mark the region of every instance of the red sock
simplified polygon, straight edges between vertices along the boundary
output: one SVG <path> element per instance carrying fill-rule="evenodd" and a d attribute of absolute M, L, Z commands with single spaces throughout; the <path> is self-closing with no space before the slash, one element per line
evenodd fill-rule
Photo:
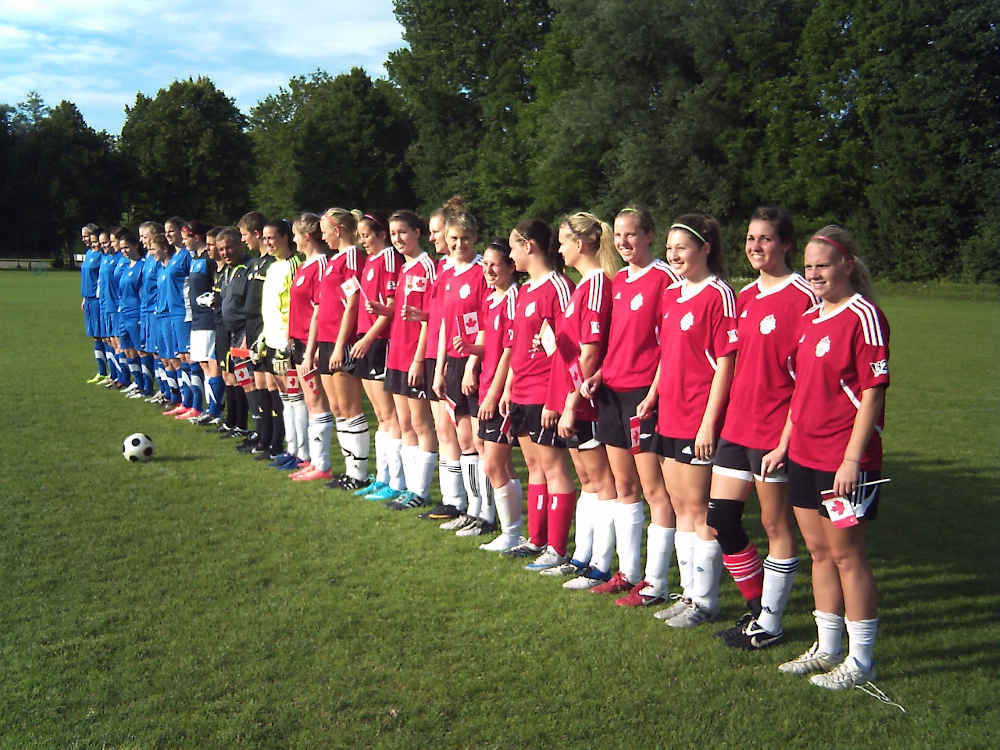
<path fill-rule="evenodd" d="M 723 555 L 723 563 L 747 601 L 758 599 L 762 596 L 763 575 L 763 566 L 758 553 L 751 542 L 743 550 L 733 555 Z"/>
<path fill-rule="evenodd" d="M 546 543 L 547 529 L 547 508 L 549 499 L 546 484 L 530 484 L 528 488 L 527 508 L 528 512 L 528 525 L 530 542 L 537 547 L 544 547 Z"/>
<path fill-rule="evenodd" d="M 547 512 L 548 530 L 548 545 L 554 548 L 560 555 L 565 556 L 567 552 L 567 543 L 569 530 L 574 516 L 576 493 L 551 493 Z"/>

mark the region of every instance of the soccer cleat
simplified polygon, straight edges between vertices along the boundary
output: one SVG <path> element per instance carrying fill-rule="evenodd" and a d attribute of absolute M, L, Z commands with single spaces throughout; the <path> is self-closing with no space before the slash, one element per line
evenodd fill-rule
<path fill-rule="evenodd" d="M 607 581 L 589 589 L 591 593 L 600 594 L 615 594 L 628 591 L 632 588 L 632 584 L 628 580 L 623 573 L 619 570 Z"/>
<path fill-rule="evenodd" d="M 840 690 L 849 689 L 876 680 L 876 670 L 874 661 L 868 669 L 864 669 L 852 658 L 848 658 L 828 672 L 814 675 L 810 678 L 810 683 L 819 687 L 832 690 Z"/>
<path fill-rule="evenodd" d="M 195 418 L 199 417 L 201 414 L 200 410 L 194 409 L 196 408 L 191 408 L 175 416 L 175 420 L 185 420 L 190 421 Z"/>
<path fill-rule="evenodd" d="M 467 521 L 463 524 L 454 529 L 456 533 L 466 530 L 472 529 L 478 526 L 480 519 L 477 517 L 467 516 Z"/>
<path fill-rule="evenodd" d="M 369 474 L 364 485 L 352 491 L 352 494 L 356 496 L 363 496 L 381 489 L 383 487 L 387 486 L 386 483 L 378 481 L 374 476 Z"/>
<path fill-rule="evenodd" d="M 88 384 L 95 384 L 103 382 L 104 376 L 99 373 L 97 373 L 92 377 L 84 382 Z"/>
<path fill-rule="evenodd" d="M 301 471 L 295 474 L 291 475 L 291 479 L 298 482 L 320 480 L 329 480 L 332 476 L 329 470 L 322 471 L 314 468 L 312 468 L 308 471 Z"/>
<path fill-rule="evenodd" d="M 536 572 L 540 572 L 561 564 L 569 560 L 565 555 L 561 555 L 551 546 L 547 546 L 545 550 L 532 562 L 526 565 L 525 570 Z"/>
<path fill-rule="evenodd" d="M 186 411 L 189 409 L 181 404 L 177 404 L 171 408 L 164 411 L 163 414 L 165 416 L 176 416 Z"/>
<path fill-rule="evenodd" d="M 344 474 L 338 478 L 341 490 L 342 489 L 353 492 L 356 492 L 369 484 L 368 479 L 361 479 Z"/>
<path fill-rule="evenodd" d="M 512 537 L 508 534 L 501 534 L 491 541 L 479 545 L 479 550 L 490 552 L 497 552 L 503 554 L 508 550 L 523 544 L 526 540 L 522 537 Z"/>
<path fill-rule="evenodd" d="M 832 670 L 842 662 L 844 658 L 842 653 L 838 654 L 829 654 L 820 652 L 818 642 L 814 642 L 808 650 L 794 659 L 783 663 L 778 667 L 779 671 L 786 674 L 803 675 L 828 672 Z"/>
<path fill-rule="evenodd" d="M 671 594 L 667 597 L 674 602 L 667 608 L 658 611 L 653 614 L 656 619 L 669 620 L 679 614 L 690 604 L 690 600 L 684 597 L 680 594 Z"/>
<path fill-rule="evenodd" d="M 144 399 L 144 394 L 138 390 L 128 394 L 127 398 L 132 399 Z"/>
<path fill-rule="evenodd" d="M 311 463 L 307 462 L 303 464 L 298 464 L 297 469 L 289 478 L 295 479 L 299 475 L 303 474 L 307 474 L 313 471 L 314 469 Z M 328 480 L 331 477 L 327 477 Z"/>
<path fill-rule="evenodd" d="M 501 552 L 502 556 L 519 558 L 528 557 L 537 557 L 544 549 L 535 545 L 529 540 L 524 540 L 518 544 Z"/>
<path fill-rule="evenodd" d="M 602 584 L 610 579 L 610 574 L 603 572 L 591 567 L 587 567 L 582 570 L 579 575 L 563 583 L 563 588 L 571 590 L 587 590 Z"/>
<path fill-rule="evenodd" d="M 456 531 L 456 536 L 463 537 L 479 536 L 492 533 L 496 531 L 496 524 L 487 522 L 481 519 L 477 519 L 473 525 L 460 529 Z"/>
<path fill-rule="evenodd" d="M 219 425 L 225 424 L 221 415 L 216 415 L 218 416 L 213 416 L 205 422 L 205 427 L 213 427 L 217 429 Z"/>
<path fill-rule="evenodd" d="M 732 638 L 738 638 L 744 631 L 746 627 L 754 618 L 751 612 L 746 612 L 737 620 L 734 626 L 722 630 L 716 631 L 715 636 L 727 641 Z"/>
<path fill-rule="evenodd" d="M 289 462 L 292 457 L 290 454 L 285 453 L 281 453 L 276 455 L 269 465 L 269 467 L 282 470 L 285 464 Z M 297 464 L 297 457 L 296 459 L 295 458 Z"/>
<path fill-rule="evenodd" d="M 236 446 L 235 445 L 235 450 L 240 453 L 249 454 L 257 445 L 256 439 L 252 437 L 249 437 L 243 441 Z"/>
<path fill-rule="evenodd" d="M 387 509 L 398 511 L 407 510 L 424 506 L 428 503 L 424 498 L 410 491 L 406 491 L 399 496 L 396 500 L 390 501 L 384 504 Z"/>
<path fill-rule="evenodd" d="M 137 383 L 134 382 L 129 385 L 121 390 L 122 395 L 128 395 L 140 389 Z"/>
<path fill-rule="evenodd" d="M 192 421 L 197 425 L 206 425 L 216 416 L 209 412 L 205 412 Z"/>
<path fill-rule="evenodd" d="M 652 606 L 664 602 L 664 596 L 651 587 L 644 579 L 634 586 L 626 595 L 615 600 L 616 606 L 631 607 L 639 607 Z"/>
<path fill-rule="evenodd" d="M 452 519 L 458 516 L 461 512 L 457 507 L 442 503 L 423 513 L 419 514 L 418 518 L 426 520 L 437 521 L 448 519 Z"/>
<path fill-rule="evenodd" d="M 393 488 L 387 485 L 377 491 L 364 495 L 364 500 L 375 501 L 380 501 L 384 502 L 394 500 L 402 494 L 402 491 L 393 489 Z"/>
<path fill-rule="evenodd" d="M 541 571 L 540 575 L 557 577 L 560 576 L 578 576 L 582 570 L 586 569 L 586 565 L 580 564 L 571 559 L 566 562 Z"/>
<path fill-rule="evenodd" d="M 440 524 L 438 528 L 445 530 L 454 531 L 463 527 L 474 519 L 463 512 L 455 517 Z"/>
<path fill-rule="evenodd" d="M 281 471 L 290 471 L 298 469 L 299 459 L 293 455 L 288 455 L 276 468 Z"/>
<path fill-rule="evenodd" d="M 665 622 L 670 627 L 682 629 L 695 627 L 707 622 L 714 621 L 718 616 L 718 612 L 713 612 L 692 601 L 679 613 Z"/>
<path fill-rule="evenodd" d="M 725 644 L 730 647 L 746 650 L 761 650 L 782 643 L 785 639 L 784 632 L 773 634 L 765 630 L 757 623 L 756 619 L 751 619 L 738 634 L 731 634 L 727 630 L 722 637 Z"/>

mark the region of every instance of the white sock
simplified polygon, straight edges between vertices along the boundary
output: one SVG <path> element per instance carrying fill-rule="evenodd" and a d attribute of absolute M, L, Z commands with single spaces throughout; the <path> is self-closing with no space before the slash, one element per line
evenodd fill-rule
<path fill-rule="evenodd" d="M 581 491 L 577 499 L 577 504 L 575 512 L 574 551 L 572 557 L 572 561 L 581 565 L 588 565 L 592 559 L 593 549 L 593 537 L 597 498 L 596 493 Z"/>
<path fill-rule="evenodd" d="M 480 491 L 478 484 L 478 473 L 479 457 L 477 453 L 461 455 L 460 459 L 461 473 L 468 500 L 467 515 L 474 517 L 478 517 L 480 513 L 481 503 Z"/>
<path fill-rule="evenodd" d="M 438 454 L 424 452 L 418 446 L 414 446 L 415 463 L 417 463 L 417 468 L 415 472 L 415 482 L 413 487 L 408 487 L 412 492 L 425 500 L 429 499 L 430 495 L 430 487 L 434 472 L 438 464 Z"/>
<path fill-rule="evenodd" d="M 757 618 L 758 624 L 770 633 L 782 633 L 782 620 L 792 588 L 799 563 L 797 557 L 786 559 L 776 559 L 768 555 L 763 562 L 763 583 L 761 601 L 761 612 Z"/>
<path fill-rule="evenodd" d="M 402 443 L 400 438 L 394 438 L 388 435 L 385 437 L 386 457 L 386 461 L 388 466 L 389 478 L 389 484 L 391 488 L 398 491 L 402 491 L 406 489 L 401 452 Z"/>
<path fill-rule="evenodd" d="M 494 495 L 497 515 L 500 523 L 501 531 L 508 541 L 514 542 L 519 541 L 522 528 L 522 490 L 517 478 L 513 478 L 500 488 L 494 488 Z"/>
<path fill-rule="evenodd" d="M 816 610 L 813 613 L 817 626 L 819 652 L 836 656 L 842 653 L 842 639 L 845 623 L 843 616 Z"/>
<path fill-rule="evenodd" d="M 302 460 L 309 460 L 308 433 L 308 424 L 309 420 L 308 413 L 305 403 L 303 393 L 289 395 L 286 407 L 286 414 L 290 409 L 295 427 L 294 427 L 296 438 L 298 442 L 298 457 Z"/>
<path fill-rule="evenodd" d="M 314 469 L 321 471 L 329 471 L 331 465 L 329 452 L 333 429 L 333 415 L 329 412 L 310 415 L 308 431 L 309 441 L 309 459 Z"/>
<path fill-rule="evenodd" d="M 491 524 L 495 523 L 496 519 L 495 502 L 495 494 L 492 486 L 485 474 L 484 462 L 480 461 L 477 464 L 477 481 L 480 492 L 480 500 L 481 500 L 479 517 L 486 523 Z"/>
<path fill-rule="evenodd" d="M 675 536 L 675 553 L 677 560 L 681 589 L 683 598 L 690 599 L 693 585 L 693 563 L 694 547 L 697 537 L 694 531 L 676 531 Z"/>
<path fill-rule="evenodd" d="M 452 506 L 464 511 L 467 505 L 460 461 L 444 459 L 440 462 L 439 479 L 443 504 Z"/>
<path fill-rule="evenodd" d="M 366 480 L 368 476 L 369 434 L 366 416 L 362 413 L 349 418 L 338 420 L 337 426 L 338 436 L 345 459 L 346 473 L 353 478 L 360 480 Z"/>
<path fill-rule="evenodd" d="M 710 540 L 696 539 L 694 547 L 693 594 L 691 598 L 694 602 L 711 612 L 717 612 L 719 608 L 718 599 L 719 584 L 722 568 L 722 555 L 721 548 L 716 540 Z"/>
<path fill-rule="evenodd" d="M 853 659 L 858 666 L 865 670 L 870 669 L 873 663 L 873 649 L 878 627 L 878 618 L 856 621 L 845 618 L 846 629 L 848 634 L 849 647 L 848 658 Z"/>
<path fill-rule="evenodd" d="M 406 490 L 413 492 L 418 482 L 417 476 L 421 468 L 420 450 L 418 445 L 408 445 L 401 442 L 400 447 L 400 457 L 403 475 L 403 481 Z M 378 432 L 376 432 L 376 453 L 378 449 Z"/>
<path fill-rule="evenodd" d="M 284 427 L 284 436 L 286 443 L 286 452 L 291 455 L 301 458 L 298 439 L 296 432 L 296 422 L 293 414 L 288 393 L 280 393 L 279 397 L 282 402 L 282 419 Z"/>
<path fill-rule="evenodd" d="M 645 520 L 644 503 L 639 502 L 627 504 L 616 503 L 614 523 L 620 570 L 630 583 L 634 584 L 639 583 L 642 577 L 642 568 L 640 562 L 642 547 L 642 537 Z"/>
<path fill-rule="evenodd" d="M 661 596 L 666 596 L 669 591 L 668 584 L 668 574 L 670 559 L 673 555 L 675 529 L 664 527 L 650 523 L 647 529 L 647 555 L 644 580 Z"/>
<path fill-rule="evenodd" d="M 611 564 L 615 551 L 615 509 L 618 504 L 614 499 L 603 500 L 597 499 L 594 504 L 593 545 L 593 552 L 591 556 L 591 566 L 604 573 L 610 573 Z"/>
<path fill-rule="evenodd" d="M 374 437 L 374 444 L 376 456 L 376 467 L 375 474 L 376 480 L 388 485 L 390 477 L 388 462 L 386 458 L 386 441 L 389 437 L 388 434 L 377 428 Z"/>

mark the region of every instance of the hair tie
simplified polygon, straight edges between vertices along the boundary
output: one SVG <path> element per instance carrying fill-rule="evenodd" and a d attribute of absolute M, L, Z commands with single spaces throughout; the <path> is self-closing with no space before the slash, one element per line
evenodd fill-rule
<path fill-rule="evenodd" d="M 814 240 L 818 240 L 829 244 L 840 251 L 843 255 L 850 255 L 841 244 L 834 240 L 824 235 L 815 234 L 811 239 Z"/>
<path fill-rule="evenodd" d="M 379 228 L 384 229 L 382 223 L 376 218 L 370 214 L 366 213 L 362 217 L 369 220 Z"/>
<path fill-rule="evenodd" d="M 673 223 L 670 228 L 673 229 L 677 228 L 685 230 L 689 232 L 693 235 L 703 243 L 708 243 L 708 241 L 697 231 L 691 227 L 685 224 L 681 223 Z"/>

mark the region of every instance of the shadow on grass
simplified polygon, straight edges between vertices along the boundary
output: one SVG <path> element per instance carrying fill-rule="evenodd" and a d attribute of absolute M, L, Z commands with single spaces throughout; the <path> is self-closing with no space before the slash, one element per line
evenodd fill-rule
<path fill-rule="evenodd" d="M 156 463 L 178 463 L 195 461 L 200 460 L 200 457 L 187 455 L 188 456 L 165 456 L 157 455 L 152 461 Z"/>

